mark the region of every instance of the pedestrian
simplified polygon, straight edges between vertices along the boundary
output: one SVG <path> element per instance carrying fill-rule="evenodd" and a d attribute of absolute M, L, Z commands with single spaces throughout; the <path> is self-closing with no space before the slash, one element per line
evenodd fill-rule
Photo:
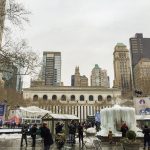
<path fill-rule="evenodd" d="M 112 144 L 113 140 L 113 135 L 111 130 L 110 129 L 108 134 L 109 144 Z"/>
<path fill-rule="evenodd" d="M 76 127 L 74 122 L 73 119 L 69 125 L 68 124 L 69 134 L 69 142 L 73 144 L 75 144 L 75 139 Z"/>
<path fill-rule="evenodd" d="M 142 131 L 144 135 L 144 148 L 143 149 L 145 150 L 146 148 L 146 144 L 148 144 L 148 150 L 150 150 L 150 127 L 149 129 L 147 125 L 145 125 L 143 131 Z"/>
<path fill-rule="evenodd" d="M 128 130 L 128 125 L 127 127 L 126 123 L 123 123 L 123 125 L 121 127 L 122 136 L 123 138 L 126 137 L 126 134 Z"/>
<path fill-rule="evenodd" d="M 63 128 L 64 124 L 60 124 L 60 122 L 57 122 L 55 130 L 56 132 L 56 134 L 61 133 L 62 133 Z"/>
<path fill-rule="evenodd" d="M 36 138 L 37 126 L 36 124 L 35 124 L 31 127 L 30 132 L 32 139 L 32 147 L 35 147 L 36 142 Z"/>
<path fill-rule="evenodd" d="M 22 133 L 21 142 L 21 148 L 23 145 L 23 140 L 25 140 L 26 144 L 27 147 L 28 143 L 27 145 L 27 140 L 28 126 L 26 121 L 22 128 L 21 133 Z"/>
<path fill-rule="evenodd" d="M 43 123 L 43 126 L 41 132 L 41 137 L 43 138 L 44 142 L 44 150 L 50 150 L 50 146 L 53 144 L 53 140 L 52 135 L 49 128 L 47 127 L 47 123 Z"/>
<path fill-rule="evenodd" d="M 81 123 L 79 123 L 78 128 L 78 133 L 79 139 L 79 143 L 80 145 L 82 141 L 82 147 L 83 145 L 83 127 Z"/>

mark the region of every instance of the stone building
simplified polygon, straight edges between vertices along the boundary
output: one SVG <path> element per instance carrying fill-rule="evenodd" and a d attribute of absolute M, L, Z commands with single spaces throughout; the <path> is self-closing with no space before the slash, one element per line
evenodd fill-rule
<path fill-rule="evenodd" d="M 71 86 L 79 87 L 77 86 L 82 87 L 87 87 L 88 85 L 88 79 L 85 75 L 81 76 L 80 74 L 79 67 L 76 67 L 75 70 L 75 74 L 71 76 Z"/>
<path fill-rule="evenodd" d="M 114 84 L 113 86 L 117 88 L 121 89 L 122 93 L 123 96 L 127 97 L 132 95 L 132 88 L 131 84 L 132 86 L 131 77 L 131 70 L 130 63 L 129 52 L 126 46 L 122 43 L 117 43 L 117 45 L 115 47 L 114 54 L 113 52 L 114 58 Z"/>
<path fill-rule="evenodd" d="M 142 91 L 143 95 L 147 96 L 150 95 L 150 59 L 146 58 L 144 58 L 139 61 L 139 62 L 134 68 L 135 84 L 135 88 L 140 91 Z"/>
<path fill-rule="evenodd" d="M 144 35 L 141 33 L 136 33 L 134 37 L 130 38 L 130 46 L 131 62 L 132 67 L 133 79 L 133 84 L 135 87 L 135 80 L 134 69 L 135 67 L 142 58 L 149 58 L 150 60 L 150 38 L 146 38 L 142 36 Z"/>
<path fill-rule="evenodd" d="M 92 70 L 91 75 L 91 86 L 96 86 L 108 88 L 110 87 L 109 81 L 109 77 L 107 75 L 107 71 L 106 70 L 102 70 L 98 65 L 99 64 L 95 64 L 95 66 Z"/>
<path fill-rule="evenodd" d="M 54 113 L 69 114 L 73 114 L 77 115 L 80 119 L 81 121 L 85 121 L 87 117 L 88 116 L 95 115 L 95 112 L 99 111 L 104 108 L 107 107 L 111 107 L 115 102 L 116 98 L 120 97 L 121 95 L 121 91 L 117 89 L 113 88 L 109 88 L 91 87 L 78 87 L 64 86 L 56 87 L 45 86 L 41 87 L 34 87 L 28 88 L 23 90 L 23 95 L 24 99 L 31 99 L 33 103 L 35 103 L 39 101 L 43 101 L 43 105 L 41 102 L 40 107 L 46 109 L 46 110 L 50 110 Z"/>

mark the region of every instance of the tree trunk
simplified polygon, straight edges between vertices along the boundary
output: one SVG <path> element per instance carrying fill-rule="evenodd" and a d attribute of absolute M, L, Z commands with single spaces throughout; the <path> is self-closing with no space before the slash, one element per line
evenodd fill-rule
<path fill-rule="evenodd" d="M 5 12 L 6 0 L 0 0 L 0 47 L 1 49 L 2 38 L 4 26 L 5 14 Z"/>

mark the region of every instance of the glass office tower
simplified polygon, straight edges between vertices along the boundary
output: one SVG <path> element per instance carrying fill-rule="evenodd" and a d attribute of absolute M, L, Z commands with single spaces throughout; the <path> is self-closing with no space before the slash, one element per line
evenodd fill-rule
<path fill-rule="evenodd" d="M 43 54 L 43 61 L 42 74 L 42 78 L 45 82 L 45 85 L 56 86 L 60 86 L 61 84 L 61 52 L 54 52 L 48 51 L 44 51 Z"/>

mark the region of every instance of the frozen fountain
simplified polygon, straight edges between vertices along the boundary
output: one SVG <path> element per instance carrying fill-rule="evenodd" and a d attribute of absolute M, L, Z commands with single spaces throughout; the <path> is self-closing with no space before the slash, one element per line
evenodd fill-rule
<path fill-rule="evenodd" d="M 102 110 L 101 111 L 101 131 L 96 134 L 102 136 L 106 137 L 108 134 L 109 130 L 111 130 L 115 136 L 116 136 L 120 137 L 121 135 L 120 129 L 122 124 L 125 122 L 130 130 L 132 130 L 136 132 L 137 134 L 137 136 L 143 136 L 138 132 L 139 130 L 136 126 L 135 109 L 131 107 L 122 107 L 118 105 L 115 105 L 111 108 L 106 108 Z"/>

